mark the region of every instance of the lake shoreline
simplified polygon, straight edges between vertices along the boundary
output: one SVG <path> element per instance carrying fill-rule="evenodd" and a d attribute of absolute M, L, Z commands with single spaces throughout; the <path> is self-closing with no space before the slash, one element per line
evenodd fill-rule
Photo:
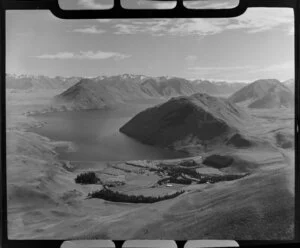
<path fill-rule="evenodd" d="M 134 116 L 135 112 L 131 114 L 120 115 L 120 111 L 114 112 L 99 110 L 91 110 L 89 111 L 79 111 L 58 112 L 36 115 L 33 117 L 37 122 L 42 124 L 37 127 L 27 129 L 28 131 L 33 132 L 46 137 L 52 140 L 58 141 L 63 140 L 73 143 L 77 151 L 70 151 L 60 148 L 56 150 L 60 155 L 59 158 L 65 160 L 104 161 L 112 161 L 144 159 L 163 159 L 187 157 L 190 156 L 188 152 L 162 147 L 157 147 L 144 144 L 120 132 L 119 129 L 124 123 Z"/>

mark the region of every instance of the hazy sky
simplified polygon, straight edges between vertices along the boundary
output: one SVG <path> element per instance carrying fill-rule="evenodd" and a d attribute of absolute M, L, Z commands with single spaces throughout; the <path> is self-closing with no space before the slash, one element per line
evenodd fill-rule
<path fill-rule="evenodd" d="M 294 77 L 294 19 L 292 9 L 279 9 L 253 8 L 247 10 L 245 14 L 236 18 L 224 19 L 143 19 L 121 20 L 64 20 L 56 18 L 49 11 L 33 10 L 15 10 L 7 11 L 6 28 L 6 44 L 7 72 L 19 74 L 41 74 L 51 76 L 87 76 L 112 75 L 124 73 L 140 74 L 152 76 L 176 76 L 194 79 L 199 78 L 235 81 L 250 81 L 260 78 L 276 78 L 284 80 Z M 96 0 L 71 0 L 79 6 L 94 7 Z"/>

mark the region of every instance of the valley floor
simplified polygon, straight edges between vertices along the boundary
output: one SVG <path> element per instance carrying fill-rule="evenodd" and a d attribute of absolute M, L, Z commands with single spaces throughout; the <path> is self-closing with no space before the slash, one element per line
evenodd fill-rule
<path fill-rule="evenodd" d="M 294 230 L 294 151 L 293 147 L 285 149 L 278 147 L 273 132 L 280 128 L 284 134 L 290 135 L 289 130 L 294 121 L 292 112 L 260 111 L 251 111 L 257 122 L 248 128 L 251 133 L 263 137 L 274 145 L 272 148 L 266 146 L 248 149 L 222 149 L 202 154 L 204 157 L 217 152 L 238 158 L 230 168 L 218 169 L 205 166 L 200 162 L 197 171 L 206 175 L 246 173 L 250 174 L 237 180 L 205 184 L 182 185 L 178 184 L 154 186 L 157 181 L 165 176 L 149 170 L 139 168 L 123 162 L 77 162 L 59 161 L 55 150 L 56 146 L 73 146 L 68 142 L 51 141 L 47 138 L 27 131 L 30 126 L 43 125 L 24 113 L 43 109 L 56 92 L 38 93 L 7 92 L 7 161 L 9 238 L 18 239 L 126 239 L 237 239 L 269 239 L 284 240 L 293 238 Z M 103 181 L 125 178 L 125 185 L 117 185 L 113 189 L 130 194 L 159 195 L 184 189 L 184 193 L 175 198 L 151 204 L 141 204 L 110 202 L 100 199 L 86 199 L 89 192 L 102 189 L 103 185 L 81 185 L 74 182 L 76 175 L 87 170 L 95 171 Z M 33 98 L 37 99 L 35 103 L 31 102 Z M 144 164 L 139 160 L 138 165 Z"/>

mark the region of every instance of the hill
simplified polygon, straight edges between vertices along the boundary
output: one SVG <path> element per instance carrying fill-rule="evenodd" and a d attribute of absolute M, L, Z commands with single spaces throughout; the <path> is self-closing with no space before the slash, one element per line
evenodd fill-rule
<path fill-rule="evenodd" d="M 144 143 L 158 146 L 174 148 L 181 148 L 185 146 L 204 146 L 209 143 L 217 143 L 221 141 L 237 144 L 245 138 L 239 134 L 237 140 L 230 141 L 233 136 L 236 140 L 235 134 L 240 133 L 245 120 L 248 119 L 248 115 L 229 101 L 208 95 L 204 93 L 198 93 L 191 96 L 184 96 L 172 98 L 167 102 L 145 110 L 141 112 L 120 128 L 121 132 Z M 244 140 L 242 144 L 247 144 Z"/>
<path fill-rule="evenodd" d="M 263 80 L 258 80 L 246 86 L 232 95 L 229 100 L 235 103 L 246 102 L 248 107 L 253 108 L 269 108 L 288 107 L 292 107 L 294 103 L 294 96 L 292 92 L 284 85 L 275 79 L 265 79 Z"/>
<path fill-rule="evenodd" d="M 57 103 L 66 105 L 68 107 L 76 109 L 96 109 L 115 105 L 123 103 L 127 101 L 138 99 L 146 99 L 150 97 L 142 91 L 139 82 L 134 81 L 131 77 L 125 77 L 115 76 L 113 77 L 99 77 L 91 79 L 83 79 L 73 86 L 54 98 L 54 101 Z"/>
<path fill-rule="evenodd" d="M 290 79 L 283 82 L 283 84 L 293 92 L 295 91 L 295 80 L 294 79 Z"/>
<path fill-rule="evenodd" d="M 190 95 L 197 92 L 198 91 L 197 87 L 196 87 L 187 80 L 182 78 L 178 78 L 174 77 L 175 78 L 150 78 L 142 83 L 141 86 L 142 91 L 146 93 L 146 94 L 150 96 L 161 97 L 166 97 L 184 95 Z"/>

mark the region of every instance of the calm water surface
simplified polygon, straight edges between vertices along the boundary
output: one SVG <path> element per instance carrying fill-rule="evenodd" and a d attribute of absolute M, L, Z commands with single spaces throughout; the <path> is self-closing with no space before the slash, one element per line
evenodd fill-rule
<path fill-rule="evenodd" d="M 57 151 L 60 159 L 75 161 L 113 161 L 124 160 L 147 159 L 168 159 L 188 156 L 185 153 L 172 151 L 143 144 L 119 132 L 119 128 L 132 118 L 139 111 L 135 110 L 127 111 L 123 111 L 91 110 L 93 111 L 69 112 L 60 112 L 43 114 L 34 117 L 39 121 L 47 122 L 42 128 L 37 128 L 30 130 L 54 140 L 63 141 L 71 141 L 75 145 L 76 151 L 71 152 L 64 148 L 58 148 Z"/>

